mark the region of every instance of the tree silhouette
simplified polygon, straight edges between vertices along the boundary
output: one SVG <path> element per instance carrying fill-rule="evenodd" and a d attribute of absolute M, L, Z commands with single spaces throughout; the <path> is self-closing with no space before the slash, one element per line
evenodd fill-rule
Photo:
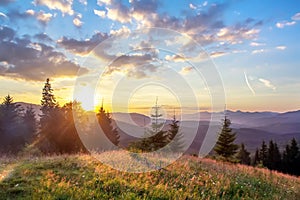
<path fill-rule="evenodd" d="M 102 105 L 99 110 L 97 114 L 97 116 L 98 122 L 102 130 L 106 136 L 113 144 L 117 146 L 119 144 L 119 140 L 120 136 L 118 133 L 117 129 L 113 127 L 112 120 L 110 113 L 106 112 L 103 107 L 103 102 Z"/>
<path fill-rule="evenodd" d="M 300 169 L 299 171 L 300 165 L 300 154 L 298 144 L 295 138 L 293 138 L 290 143 L 291 144 L 287 144 L 284 152 L 283 153 L 283 171 L 286 173 L 294 174 L 296 175 L 300 175 Z"/>
<path fill-rule="evenodd" d="M 261 161 L 259 155 L 259 149 L 257 148 L 255 152 L 255 154 L 253 158 L 252 165 L 254 166 L 258 165 Z"/>
<path fill-rule="evenodd" d="M 239 161 L 239 163 L 246 165 L 250 165 L 251 160 L 250 155 L 250 154 L 246 149 L 244 144 L 242 142 L 240 149 L 237 154 L 237 158 Z"/>
<path fill-rule="evenodd" d="M 0 107 L 0 144 L 2 148 L 2 151 L 14 153 L 18 151 L 23 147 L 25 143 L 25 139 L 22 134 L 22 124 L 21 111 L 20 105 L 17 104 L 13 102 L 13 98 L 9 95 L 5 96 L 3 101 Z"/>
<path fill-rule="evenodd" d="M 263 165 L 263 166 L 267 166 L 268 152 L 268 148 L 265 142 L 266 141 L 263 141 L 259 152 L 259 156 L 260 160 Z"/>
<path fill-rule="evenodd" d="M 227 161 L 232 161 L 233 157 L 236 153 L 238 149 L 238 145 L 234 144 L 235 138 L 236 140 L 236 134 L 231 130 L 233 129 L 230 128 L 231 122 L 225 115 L 225 118 L 223 122 L 223 126 L 217 142 L 215 148 L 214 146 L 214 151 L 220 156 Z"/>
<path fill-rule="evenodd" d="M 170 146 L 172 151 L 177 152 L 183 152 L 184 150 L 185 145 L 184 142 L 184 136 L 181 131 L 180 133 L 179 131 L 179 124 L 178 126 L 179 121 L 176 119 L 175 112 L 174 115 L 170 125 L 169 124 L 170 128 L 168 132 L 169 133 L 168 137 L 168 140 L 171 141 L 171 146 Z"/>
<path fill-rule="evenodd" d="M 24 135 L 26 136 L 27 140 L 27 141 L 31 141 L 36 133 L 37 129 L 37 123 L 35 113 L 32 107 L 32 106 L 27 107 L 27 108 L 23 117 L 24 125 Z"/>

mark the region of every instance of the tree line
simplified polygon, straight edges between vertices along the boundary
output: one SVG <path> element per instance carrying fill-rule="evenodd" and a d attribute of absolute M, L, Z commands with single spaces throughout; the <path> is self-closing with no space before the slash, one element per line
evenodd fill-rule
<path fill-rule="evenodd" d="M 271 170 L 274 170 L 294 175 L 300 175 L 300 153 L 299 146 L 295 138 L 294 138 L 287 144 L 282 152 L 280 151 L 277 143 L 272 140 L 269 141 L 268 146 L 263 140 L 260 148 L 257 148 L 255 154 L 251 157 L 244 144 L 238 145 L 234 143 L 236 135 L 230 127 L 231 122 L 226 115 L 225 117 L 221 131 L 220 131 L 218 139 L 214 148 L 214 152 L 215 154 L 214 158 L 230 162 L 261 167 L 265 167 Z"/>
<path fill-rule="evenodd" d="M 0 153 L 7 154 L 15 154 L 25 149 L 30 149 L 37 148 L 41 153 L 52 154 L 87 152 L 87 151 L 81 140 L 76 128 L 74 121 L 73 111 L 75 108 L 77 113 L 81 112 L 84 116 L 85 112 L 79 102 L 75 101 L 67 103 L 61 107 L 56 101 L 49 79 L 47 79 L 42 90 L 41 109 L 41 113 L 38 120 L 33 108 L 30 106 L 23 110 L 20 105 L 14 102 L 11 96 L 7 95 L 0 106 Z M 119 134 L 112 124 L 113 123 L 109 113 L 105 111 L 102 106 L 96 115 L 99 124 L 107 136 L 114 144 L 118 145 L 119 141 Z"/>

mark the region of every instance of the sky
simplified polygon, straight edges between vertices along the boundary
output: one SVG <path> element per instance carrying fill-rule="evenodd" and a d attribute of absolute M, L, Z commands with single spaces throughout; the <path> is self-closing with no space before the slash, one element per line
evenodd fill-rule
<path fill-rule="evenodd" d="M 225 107 L 231 110 L 256 111 L 271 111 L 282 112 L 300 109 L 300 47 L 299 43 L 300 23 L 300 1 L 257 1 L 234 0 L 228 1 L 200 1 L 186 0 L 178 1 L 158 0 L 100 0 L 96 1 L 78 0 L 0 0 L 0 98 L 10 94 L 18 101 L 40 104 L 42 89 L 46 78 L 50 78 L 56 99 L 61 105 L 73 99 L 81 101 L 84 108 L 89 110 L 103 101 L 106 107 L 113 112 L 140 112 L 147 113 L 158 97 L 160 103 L 166 110 L 179 109 L 184 112 L 210 111 Z"/>

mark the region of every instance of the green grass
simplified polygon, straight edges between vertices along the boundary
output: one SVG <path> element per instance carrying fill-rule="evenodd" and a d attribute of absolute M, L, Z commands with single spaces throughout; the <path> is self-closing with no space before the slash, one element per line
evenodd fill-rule
<path fill-rule="evenodd" d="M 91 157 L 86 155 L 74 155 L 70 156 L 61 156 L 45 157 L 26 159 L 0 159 L 0 199 L 113 199 L 226 199 L 300 199 L 300 179 L 298 178 L 263 169 L 258 169 L 245 166 L 228 164 L 208 159 L 202 159 L 186 156 L 164 169 L 157 171 L 137 174 L 117 171 L 107 166 L 100 163 Z"/>

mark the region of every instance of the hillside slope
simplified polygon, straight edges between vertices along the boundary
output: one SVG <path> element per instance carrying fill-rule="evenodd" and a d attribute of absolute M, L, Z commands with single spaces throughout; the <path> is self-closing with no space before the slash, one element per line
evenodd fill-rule
<path fill-rule="evenodd" d="M 96 160 L 86 155 L 73 155 L 71 156 L 60 156 L 30 159 L 19 159 L 13 160 L 1 159 L 0 172 L 0 199 L 273 199 L 300 199 L 300 179 L 295 177 L 285 175 L 271 171 L 238 165 L 227 164 L 211 160 L 185 156 L 173 164 L 164 169 L 158 171 L 138 174 L 121 172 L 110 168 L 100 163 Z"/>

